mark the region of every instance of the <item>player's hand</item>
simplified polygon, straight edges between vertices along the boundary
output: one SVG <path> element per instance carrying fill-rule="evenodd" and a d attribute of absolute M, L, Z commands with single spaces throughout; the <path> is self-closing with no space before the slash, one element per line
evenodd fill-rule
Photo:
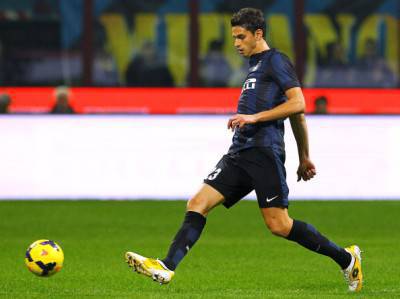
<path fill-rule="evenodd" d="M 305 181 L 309 180 L 315 176 L 316 174 L 316 169 L 313 163 L 308 159 L 304 159 L 306 160 L 301 161 L 297 171 L 297 177 L 298 175 L 297 181 L 299 181 L 302 179 Z"/>
<path fill-rule="evenodd" d="M 240 114 L 236 114 L 229 119 L 227 126 L 228 129 L 232 129 L 233 132 L 236 127 L 242 128 L 244 125 L 248 124 L 252 124 L 257 122 L 256 117 L 253 115 Z"/>

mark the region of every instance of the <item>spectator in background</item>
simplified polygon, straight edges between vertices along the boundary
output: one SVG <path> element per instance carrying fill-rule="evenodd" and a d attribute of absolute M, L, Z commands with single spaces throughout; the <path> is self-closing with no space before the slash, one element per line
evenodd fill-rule
<path fill-rule="evenodd" d="M 109 44 L 107 41 L 107 36 L 104 25 L 97 19 L 94 24 L 93 47 L 93 78 L 92 76 L 94 86 L 119 86 L 120 84 L 119 75 L 117 69 L 116 61 L 111 53 Z"/>
<path fill-rule="evenodd" d="M 316 81 L 316 86 L 325 87 L 350 87 L 351 83 L 350 77 L 351 77 L 350 69 L 346 56 L 345 52 L 340 42 L 336 41 L 328 44 L 326 50 L 327 55 L 320 65 L 318 69 L 318 73 Z"/>
<path fill-rule="evenodd" d="M 200 76 L 201 82 L 203 86 L 212 87 L 224 87 L 228 86 L 230 77 L 232 72 L 232 68 L 225 57 L 223 53 L 223 42 L 220 40 L 212 40 L 209 45 L 208 51 L 204 58 L 202 59 L 200 67 Z"/>
<path fill-rule="evenodd" d="M 70 92 L 69 88 L 62 86 L 55 88 L 55 97 L 56 101 L 50 113 L 55 114 L 74 114 L 75 112 L 73 108 L 71 107 L 70 102 Z"/>
<path fill-rule="evenodd" d="M 316 98 L 314 102 L 315 106 L 314 109 L 313 114 L 328 114 L 328 102 L 326 97 L 324 96 L 320 96 Z"/>
<path fill-rule="evenodd" d="M 5 67 L 5 65 L 3 55 L 3 44 L 0 38 L 0 86 L 3 85 L 4 85 Z"/>
<path fill-rule="evenodd" d="M 0 114 L 5 114 L 9 113 L 9 107 L 11 103 L 11 98 L 8 94 L 4 93 L 2 94 L 0 94 Z"/>
<path fill-rule="evenodd" d="M 119 81 L 118 74 L 116 64 L 112 56 L 104 49 L 100 48 L 95 52 L 93 64 L 93 81 L 94 85 L 99 86 L 119 86 Z"/>
<path fill-rule="evenodd" d="M 155 47 L 154 43 L 150 41 L 145 41 L 142 46 L 140 53 L 135 56 L 130 63 L 127 68 L 126 75 L 126 85 L 133 87 L 170 87 L 174 86 L 173 78 L 168 68 L 162 60 Z"/>
<path fill-rule="evenodd" d="M 335 41 L 335 42 L 328 43 L 327 48 L 327 55 L 326 59 L 325 64 L 327 67 L 338 68 L 346 68 L 347 64 L 345 52 L 340 42 Z"/>
<path fill-rule="evenodd" d="M 364 53 L 362 57 L 357 61 L 356 66 L 356 85 L 359 87 L 396 87 L 396 80 L 395 76 L 387 64 L 383 57 L 379 54 L 378 50 L 378 46 L 376 40 L 370 38 L 365 41 L 364 48 Z"/>

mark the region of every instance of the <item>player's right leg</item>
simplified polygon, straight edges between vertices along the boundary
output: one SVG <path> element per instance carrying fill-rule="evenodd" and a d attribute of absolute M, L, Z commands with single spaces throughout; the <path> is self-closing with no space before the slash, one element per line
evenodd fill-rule
<path fill-rule="evenodd" d="M 188 201 L 186 214 L 182 224 L 170 246 L 167 256 L 161 260 L 148 259 L 132 252 L 126 254 L 128 264 L 136 271 L 151 277 L 155 280 L 161 283 L 168 283 L 172 278 L 175 270 L 178 265 L 199 238 L 206 223 L 206 216 L 214 207 L 222 203 L 227 208 L 232 206 L 253 189 L 253 185 L 250 177 L 244 170 L 237 166 L 237 161 L 241 156 L 238 154 L 228 154 L 223 156 L 214 169 L 207 177 L 204 181 L 205 183 L 196 195 Z"/>
<path fill-rule="evenodd" d="M 224 201 L 224 196 L 214 188 L 206 184 L 204 184 L 194 197 L 189 200 L 187 204 L 186 214 L 183 223 L 175 236 L 170 246 L 167 256 L 161 261 L 171 270 L 175 270 L 180 262 L 193 246 L 200 236 L 206 223 L 206 217 L 212 209 Z"/>
<path fill-rule="evenodd" d="M 216 206 L 224 201 L 224 196 L 211 186 L 204 184 L 197 194 L 188 201 L 186 214 L 182 224 L 171 244 L 166 258 L 162 260 L 147 258 L 133 252 L 127 252 L 125 256 L 128 264 L 136 272 L 150 277 L 162 284 L 170 282 L 174 275 L 174 271 L 177 266 L 199 238 L 206 223 L 206 215 Z"/>

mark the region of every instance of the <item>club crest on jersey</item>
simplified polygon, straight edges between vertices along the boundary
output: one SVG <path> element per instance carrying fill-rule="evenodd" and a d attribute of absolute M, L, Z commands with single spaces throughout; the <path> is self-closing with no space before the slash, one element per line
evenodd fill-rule
<path fill-rule="evenodd" d="M 244 82 L 244 84 L 242 90 L 242 92 L 246 90 L 253 89 L 255 89 L 256 81 L 258 79 L 254 78 L 250 78 L 248 79 Z"/>

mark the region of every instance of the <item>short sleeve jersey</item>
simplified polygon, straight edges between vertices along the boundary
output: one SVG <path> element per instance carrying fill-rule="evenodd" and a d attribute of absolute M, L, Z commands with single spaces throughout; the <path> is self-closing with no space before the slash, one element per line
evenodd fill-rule
<path fill-rule="evenodd" d="M 286 101 L 285 91 L 294 87 L 301 87 L 295 72 L 294 68 L 287 56 L 275 49 L 270 49 L 251 56 L 249 60 L 249 72 L 243 85 L 238 104 L 237 113 L 242 114 L 254 114 L 263 111 L 272 109 Z M 229 153 L 233 153 L 247 148 L 256 147 L 270 147 L 284 152 L 284 119 L 279 119 L 271 121 L 245 125 L 242 129 L 236 127 Z"/>

